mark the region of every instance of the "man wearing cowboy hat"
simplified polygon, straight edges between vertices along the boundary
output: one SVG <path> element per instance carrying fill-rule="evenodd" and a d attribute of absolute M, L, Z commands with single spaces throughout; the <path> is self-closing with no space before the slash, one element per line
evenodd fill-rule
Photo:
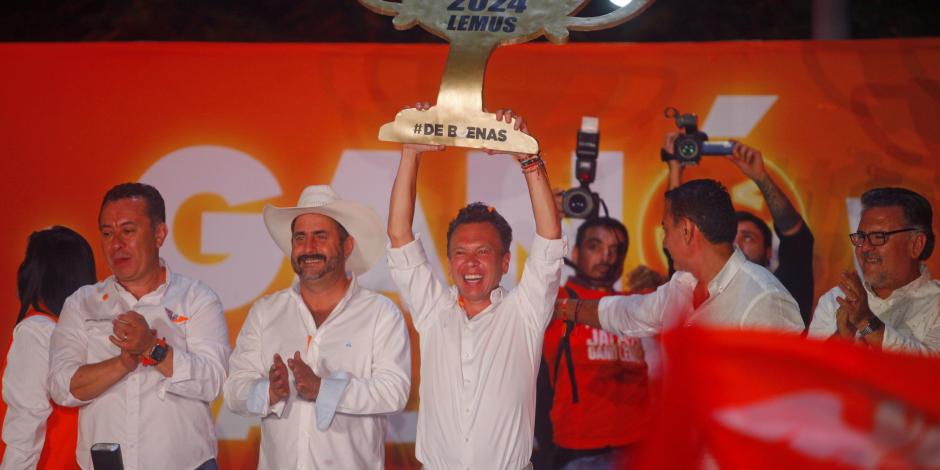
<path fill-rule="evenodd" d="M 454 287 L 449 288 L 433 275 L 421 243 L 412 233 L 418 166 L 421 152 L 442 147 L 405 144 L 391 196 L 388 230 L 392 245 L 388 255 L 390 272 L 410 311 L 421 340 L 421 378 L 416 455 L 426 469 L 457 469 L 518 470 L 530 467 L 535 411 L 535 384 L 545 329 L 551 318 L 553 305 L 558 289 L 565 247 L 545 168 L 538 155 L 514 155 L 522 167 L 534 214 L 536 231 L 519 285 L 510 292 L 498 286 L 510 263 L 511 228 L 502 216 L 491 207 L 476 202 L 460 210 L 448 229 L 448 258 Z M 516 130 L 527 131 L 523 120 L 509 111 L 498 110 L 496 117 L 513 124 Z"/>
<path fill-rule="evenodd" d="M 295 208 L 264 207 L 264 220 L 273 240 L 289 258 L 298 280 L 290 287 L 260 299 L 252 307 L 240 331 L 230 362 L 230 375 L 224 386 L 225 405 L 241 416 L 261 418 L 262 436 L 259 469 L 303 469 L 336 468 L 383 469 L 385 415 L 403 410 L 410 391 L 410 347 L 408 334 L 402 315 L 392 300 L 358 286 L 356 275 L 365 273 L 382 256 L 384 240 L 378 215 L 370 208 L 340 199 L 329 186 L 307 186 Z"/>

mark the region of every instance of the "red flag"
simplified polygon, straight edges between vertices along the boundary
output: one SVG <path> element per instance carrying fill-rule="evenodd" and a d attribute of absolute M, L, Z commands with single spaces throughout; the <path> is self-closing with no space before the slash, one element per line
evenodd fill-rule
<path fill-rule="evenodd" d="M 901 469 L 940 468 L 940 359 L 914 355 L 883 352 L 841 341 L 815 341 L 781 333 L 687 328 L 667 333 L 663 338 L 667 363 L 660 418 L 640 458 L 641 468 L 699 468 L 710 459 L 722 469 L 788 468 L 809 469 Z"/>

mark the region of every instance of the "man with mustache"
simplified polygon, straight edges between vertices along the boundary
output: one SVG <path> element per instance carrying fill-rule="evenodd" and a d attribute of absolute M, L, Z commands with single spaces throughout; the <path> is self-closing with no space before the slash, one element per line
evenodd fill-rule
<path fill-rule="evenodd" d="M 534 213 L 536 231 L 519 284 L 510 292 L 498 286 L 510 263 L 511 227 L 496 210 L 478 202 L 462 208 L 448 228 L 447 249 L 453 288 L 435 277 L 420 242 L 412 232 L 419 161 L 422 152 L 443 149 L 438 146 L 406 144 L 403 149 L 391 196 L 388 229 L 391 245 L 388 256 L 391 275 L 409 308 L 421 341 L 420 401 L 416 445 L 416 458 L 429 470 L 461 469 L 518 470 L 530 468 L 535 410 L 535 386 L 543 338 L 557 292 L 565 247 L 544 163 L 538 155 L 514 155 L 521 166 Z M 514 124 L 515 129 L 526 132 L 525 121 L 510 111 L 496 111 L 496 118 Z M 425 110 L 430 106 L 422 103 L 417 108 Z"/>
<path fill-rule="evenodd" d="M 555 319 L 545 333 L 544 356 L 551 386 L 546 390 L 540 389 L 539 400 L 549 400 L 551 407 L 552 440 L 556 447 L 550 452 L 543 468 L 581 468 L 589 465 L 593 468 L 615 468 L 626 463 L 630 453 L 630 446 L 638 442 L 646 433 L 649 422 L 648 410 L 649 398 L 647 367 L 643 346 L 639 338 L 617 336 L 596 328 Z M 614 291 L 614 284 L 621 277 L 629 242 L 628 230 L 621 222 L 609 217 L 587 219 L 579 226 L 570 258 L 575 268 L 574 274 L 559 291 L 558 298 L 579 299 L 598 299 L 610 295 L 625 294 Z M 540 452 L 545 444 L 539 435 Z"/>
<path fill-rule="evenodd" d="M 385 415 L 403 410 L 410 392 L 410 343 L 404 319 L 392 300 L 359 286 L 357 275 L 364 274 L 383 254 L 385 241 L 378 216 L 372 209 L 356 203 L 341 200 L 329 186 L 307 186 L 295 208 L 264 207 L 264 220 L 271 237 L 289 258 L 297 279 L 292 286 L 260 299 L 252 307 L 239 334 L 224 389 L 225 405 L 241 416 L 261 418 L 262 430 L 259 469 L 384 468 Z"/>
<path fill-rule="evenodd" d="M 83 287 L 67 299 L 51 339 L 49 385 L 52 399 L 63 406 L 80 406 L 77 460 L 82 468 L 92 469 L 90 450 L 94 443 L 119 443 L 125 470 L 161 468 L 216 470 L 217 444 L 209 405 L 221 392 L 230 353 L 227 327 L 221 302 L 208 286 L 172 271 L 159 256 L 159 250 L 168 235 L 164 199 L 154 187 L 140 183 L 119 184 L 106 193 L 99 211 L 101 250 L 113 275 L 95 285 Z"/>
<path fill-rule="evenodd" d="M 930 202 L 920 194 L 903 188 L 877 188 L 865 192 L 861 197 L 862 215 L 856 232 L 849 235 L 863 279 L 853 270 L 842 273 L 840 283 L 820 298 L 809 331 L 809 336 L 841 338 L 879 349 L 888 349 L 935 355 L 940 349 L 940 282 L 932 278 L 924 263 L 932 254 L 935 238 L 932 228 L 932 208 Z"/>

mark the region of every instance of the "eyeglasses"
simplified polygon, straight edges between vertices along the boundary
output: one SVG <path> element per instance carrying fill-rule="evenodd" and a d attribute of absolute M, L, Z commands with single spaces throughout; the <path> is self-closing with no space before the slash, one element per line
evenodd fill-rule
<path fill-rule="evenodd" d="M 916 228 L 905 228 L 903 229 L 888 231 L 879 231 L 867 233 L 863 231 L 849 234 L 849 237 L 852 244 L 857 247 L 861 247 L 867 239 L 872 246 L 880 246 L 886 243 L 890 235 L 904 232 L 917 231 L 921 230 Z"/>

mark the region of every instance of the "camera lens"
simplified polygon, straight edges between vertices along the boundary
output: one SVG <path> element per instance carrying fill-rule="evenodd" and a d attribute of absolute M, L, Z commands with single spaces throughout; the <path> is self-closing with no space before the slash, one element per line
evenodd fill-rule
<path fill-rule="evenodd" d="M 691 139 L 684 139 L 678 146 L 678 152 L 681 159 L 686 160 L 690 160 L 694 158 L 698 152 L 698 143 Z"/>
<path fill-rule="evenodd" d="M 581 218 L 586 218 L 595 212 L 596 206 L 594 196 L 590 191 L 583 188 L 575 188 L 564 193 L 563 202 L 563 208 L 565 213 L 568 217 Z"/>
<path fill-rule="evenodd" d="M 569 207 L 572 212 L 580 214 L 588 207 L 588 201 L 582 194 L 578 194 L 569 199 Z"/>

